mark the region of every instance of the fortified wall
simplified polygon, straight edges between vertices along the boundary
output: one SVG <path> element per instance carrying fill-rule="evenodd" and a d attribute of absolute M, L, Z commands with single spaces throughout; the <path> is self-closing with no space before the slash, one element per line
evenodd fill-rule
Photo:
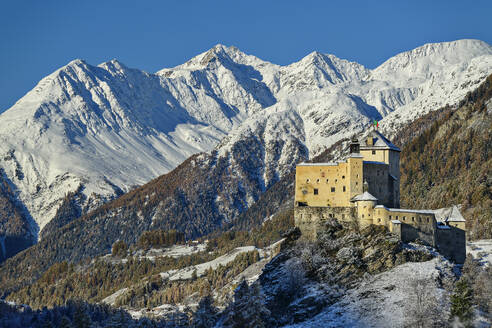
<path fill-rule="evenodd" d="M 399 161 L 400 150 L 381 134 L 377 131 L 371 131 L 361 145 L 355 138 L 350 145 L 350 154 L 346 160 L 335 163 L 302 163 L 296 166 L 295 206 L 294 215 L 295 225 L 301 230 L 303 238 L 315 241 L 324 228 L 326 220 L 335 220 L 354 223 L 363 228 L 371 224 L 386 226 L 389 231 L 399 236 L 403 242 L 420 241 L 438 249 L 446 257 L 458 263 L 463 263 L 466 256 L 466 236 L 465 221 L 456 207 L 436 210 L 399 209 L 399 188 L 400 184 Z"/>

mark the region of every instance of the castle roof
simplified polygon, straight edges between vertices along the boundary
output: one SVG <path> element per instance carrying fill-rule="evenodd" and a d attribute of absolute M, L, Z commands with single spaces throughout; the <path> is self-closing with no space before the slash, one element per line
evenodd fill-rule
<path fill-rule="evenodd" d="M 301 162 L 303 163 L 298 163 L 297 166 L 337 166 L 339 163 L 328 162 L 324 163 L 309 163 Z"/>
<path fill-rule="evenodd" d="M 428 214 L 435 214 L 435 211 L 431 210 L 426 210 L 410 209 L 392 208 L 387 208 L 386 206 L 382 205 L 376 205 L 375 208 L 383 208 L 391 212 L 400 212 L 409 213 Z"/>
<path fill-rule="evenodd" d="M 352 202 L 361 201 L 377 201 L 378 199 L 368 192 L 367 191 L 362 194 L 360 194 L 356 196 L 351 199 Z"/>
<path fill-rule="evenodd" d="M 400 152 L 401 150 L 378 131 L 374 130 L 375 131 L 371 131 L 361 144 L 360 149 L 389 149 L 394 150 Z M 368 145 L 367 142 L 367 138 L 370 138 L 371 136 L 373 140 L 372 145 Z"/>
<path fill-rule="evenodd" d="M 437 220 L 443 222 L 466 222 L 466 221 L 461 214 L 458 208 L 454 205 L 451 207 L 434 210 L 434 212 Z"/>

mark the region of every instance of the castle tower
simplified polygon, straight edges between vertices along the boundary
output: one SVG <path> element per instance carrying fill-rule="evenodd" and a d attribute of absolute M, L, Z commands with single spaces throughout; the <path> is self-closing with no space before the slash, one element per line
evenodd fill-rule
<path fill-rule="evenodd" d="M 348 179 L 349 182 L 347 199 L 349 201 L 354 197 L 363 193 L 363 157 L 360 153 L 360 145 L 358 140 L 354 137 L 351 141 L 350 146 L 350 154 L 348 158 L 347 157 Z"/>
<path fill-rule="evenodd" d="M 376 130 L 370 132 L 360 146 L 360 153 L 363 157 L 364 161 L 376 163 L 378 162 L 388 164 L 389 166 L 389 173 L 391 180 L 389 187 L 392 195 L 392 202 L 391 206 L 398 208 L 400 205 L 400 152 L 402 151 L 378 131 Z"/>
<path fill-rule="evenodd" d="M 369 225 L 373 224 L 374 214 L 374 208 L 377 203 L 378 199 L 369 193 L 370 192 L 365 191 L 364 193 L 360 194 L 350 200 L 355 204 L 357 209 L 357 213 L 359 222 L 362 228 Z"/>

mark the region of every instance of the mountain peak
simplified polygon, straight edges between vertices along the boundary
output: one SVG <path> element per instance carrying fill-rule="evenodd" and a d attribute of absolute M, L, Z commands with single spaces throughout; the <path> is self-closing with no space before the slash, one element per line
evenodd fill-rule
<path fill-rule="evenodd" d="M 76 59 L 75 59 L 69 62 L 66 66 L 83 65 L 87 65 L 86 61 L 82 59 L 78 58 Z"/>
<path fill-rule="evenodd" d="M 116 59 L 111 59 L 111 60 L 100 64 L 100 65 L 97 66 L 100 67 L 112 72 L 125 70 L 128 69 L 126 65 Z"/>
<path fill-rule="evenodd" d="M 373 71 L 373 76 L 383 76 L 394 75 L 395 72 L 406 72 L 406 74 L 422 74 L 427 75 L 430 71 L 438 69 L 438 67 L 445 68 L 459 63 L 468 62 L 474 58 L 485 55 L 492 55 L 492 46 L 483 41 L 472 39 L 463 39 L 448 42 L 434 43 L 429 43 L 411 50 L 397 54 L 386 61 Z"/>

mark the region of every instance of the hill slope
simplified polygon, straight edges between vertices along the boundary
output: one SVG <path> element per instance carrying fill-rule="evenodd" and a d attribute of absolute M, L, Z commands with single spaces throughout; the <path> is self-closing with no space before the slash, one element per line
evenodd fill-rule
<path fill-rule="evenodd" d="M 472 239 L 492 238 L 492 74 L 480 87 L 466 96 L 456 108 L 447 107 L 440 111 L 426 115 L 413 123 L 400 133 L 400 141 L 408 141 L 403 143 L 401 162 L 401 186 L 402 206 L 417 208 L 439 208 L 461 203 L 464 216 L 467 220 L 468 237 Z"/>

